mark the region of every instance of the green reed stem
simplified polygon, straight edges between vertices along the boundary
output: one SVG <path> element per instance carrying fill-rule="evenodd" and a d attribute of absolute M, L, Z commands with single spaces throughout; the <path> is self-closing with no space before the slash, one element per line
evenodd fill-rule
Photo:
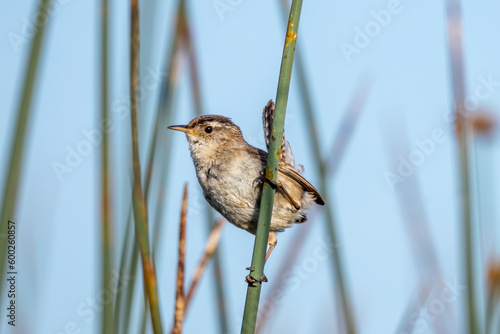
<path fill-rule="evenodd" d="M 466 280 L 467 290 L 466 301 L 466 317 L 468 325 L 468 330 L 470 334 L 480 333 L 479 329 L 477 299 L 475 293 L 476 285 L 474 271 L 474 243 L 473 222 L 471 204 L 470 169 L 469 147 L 470 141 L 470 131 L 466 111 L 464 107 L 465 99 L 465 81 L 463 61 L 462 29 L 460 1 L 456 0 L 447 0 L 448 37 L 450 61 L 454 96 L 454 104 L 456 120 L 456 129 L 459 148 L 459 158 L 458 162 L 459 166 L 461 192 L 460 193 L 460 202 L 462 225 L 464 268 L 464 276 Z"/>
<path fill-rule="evenodd" d="M 326 226 L 326 230 L 332 245 L 339 245 L 337 232 L 338 230 L 333 208 L 333 197 L 329 190 L 325 163 L 321 153 L 321 147 L 319 133 L 316 124 L 314 110 L 312 104 L 312 98 L 306 84 L 306 73 L 302 59 L 298 53 L 297 58 L 297 68 L 298 80 L 304 106 L 305 118 L 305 127 L 309 130 L 309 135 L 312 145 L 312 150 L 316 163 L 317 170 L 320 180 L 320 191 L 324 200 L 329 205 L 325 208 Z M 343 267 L 340 247 L 334 247 L 332 250 L 332 257 L 331 257 L 334 279 L 340 299 L 340 304 L 342 308 L 342 313 L 346 326 L 347 333 L 354 334 L 357 332 L 353 311 L 345 278 L 344 268 Z M 332 299 L 336 302 L 336 296 Z"/>
<path fill-rule="evenodd" d="M 126 228 L 122 245 L 120 251 L 120 257 L 118 271 L 118 282 L 123 282 L 123 275 L 128 273 L 128 279 L 137 271 L 128 270 L 126 273 L 124 268 L 128 268 L 127 264 L 130 256 L 130 249 L 132 245 L 137 245 L 132 237 L 132 208 L 131 206 L 126 223 Z M 126 289 L 118 289 L 114 303 L 114 327 L 115 331 L 121 333 L 125 332 L 123 328 L 127 328 L 127 320 L 130 316 L 130 312 L 123 317 L 121 317 L 122 310 L 125 304 L 127 305 L 131 304 L 131 300 L 127 300 L 128 296 L 127 292 L 133 284 L 130 284 L 134 281 L 132 280 L 127 284 Z M 120 327 L 120 321 L 123 320 L 123 327 Z M 125 312 L 130 311 L 130 307 L 127 307 Z M 122 302 L 126 298 L 127 303 Z M 136 264 L 134 268 L 138 266 Z"/>
<path fill-rule="evenodd" d="M 162 80 L 160 88 L 159 97 L 156 113 L 155 126 L 147 159 L 147 168 L 145 178 L 145 184 L 146 202 L 150 201 L 150 188 L 152 181 L 152 172 L 155 165 L 155 157 L 159 166 L 155 167 L 158 171 L 159 181 L 154 182 L 158 184 L 158 192 L 153 220 L 152 249 L 152 256 L 155 260 L 159 244 L 159 239 L 161 234 L 164 209 L 164 200 L 165 190 L 167 186 L 167 171 L 170 164 L 171 152 L 170 147 L 171 135 L 165 132 L 165 128 L 169 124 L 173 114 L 174 105 L 180 70 L 179 65 L 182 16 L 181 14 L 184 10 L 184 0 L 179 0 L 176 18 L 177 22 L 176 28 L 173 32 L 172 44 L 165 62 L 165 69 L 168 74 L 168 78 Z M 133 255 L 135 262 L 138 256 L 137 249 L 135 247 Z M 147 315 L 147 310 L 143 310 L 142 315 L 143 322 Z M 163 145 L 158 149 L 158 144 Z"/>
<path fill-rule="evenodd" d="M 283 136 L 285 115 L 291 78 L 294 55 L 297 36 L 302 5 L 302 0 L 293 0 L 291 8 L 285 40 L 281 66 L 276 99 L 276 105 L 271 134 L 272 138 L 278 138 L 278 140 L 271 140 L 266 165 L 265 177 L 270 180 L 276 182 L 278 173 L 279 161 L 281 154 L 281 140 Z M 253 253 L 251 269 L 251 276 L 256 279 L 260 279 L 263 275 L 264 264 L 270 226 L 272 215 L 275 191 L 268 182 L 264 182 L 263 186 L 259 217 Z M 262 283 L 248 284 L 248 286 L 241 333 L 254 333 L 258 310 L 261 287 Z"/>
<path fill-rule="evenodd" d="M 103 132 L 101 151 L 101 198 L 102 204 L 101 208 L 102 266 L 102 278 L 101 287 L 106 291 L 113 291 L 112 282 L 112 234 L 111 205 L 111 198 L 109 186 L 110 181 L 109 172 L 109 138 L 107 130 Z M 101 80 L 101 123 L 105 129 L 105 125 L 109 120 L 109 114 L 108 107 L 109 103 L 108 56 L 108 39 L 109 33 L 108 16 L 109 0 L 101 0 L 101 29 L 100 52 Z M 113 324 L 113 302 L 110 301 L 104 305 L 102 316 L 101 330 L 103 334 L 108 333 L 114 333 Z"/>
<path fill-rule="evenodd" d="M 14 215 L 16 208 L 20 177 L 22 170 L 22 166 L 25 144 L 26 132 L 30 116 L 33 94 L 38 72 L 38 67 L 42 49 L 45 30 L 46 25 L 50 19 L 48 13 L 51 0 L 40 0 L 39 4 L 37 17 L 46 17 L 47 21 L 44 24 L 36 25 L 34 39 L 32 43 L 26 71 L 24 75 L 23 84 L 23 90 L 18 102 L 16 126 L 11 142 L 9 158 L 9 164 L 4 177 L 4 181 L 3 200 L 0 219 L 0 298 L 4 291 L 2 288 L 4 271 L 6 261 L 7 243 L 7 229 L 9 220 L 15 220 Z"/>
<path fill-rule="evenodd" d="M 133 189 L 133 207 L 135 222 L 136 238 L 140 249 L 142 261 L 144 281 L 147 291 L 153 327 L 155 333 L 163 333 L 159 308 L 157 282 L 154 264 L 151 257 L 150 251 L 148 229 L 148 219 L 147 206 L 143 194 L 141 183 L 141 176 L 138 145 L 137 120 L 137 116 L 139 105 L 137 98 L 137 90 L 139 86 L 139 63 L 140 46 L 139 42 L 140 38 L 139 29 L 139 5 L 138 0 L 131 0 L 131 7 L 130 53 L 130 81 L 131 115 L 132 147 L 133 169 L 134 176 Z"/>

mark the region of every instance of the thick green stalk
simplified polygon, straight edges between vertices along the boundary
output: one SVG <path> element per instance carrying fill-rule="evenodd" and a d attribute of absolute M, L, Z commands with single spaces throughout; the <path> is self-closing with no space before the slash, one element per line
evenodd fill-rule
<path fill-rule="evenodd" d="M 454 98 L 454 104 L 456 120 L 456 130 L 459 149 L 459 155 L 458 164 L 459 164 L 461 195 L 460 202 L 462 225 L 464 268 L 464 275 L 467 287 L 466 306 L 468 330 L 470 334 L 480 333 L 478 318 L 478 314 L 477 300 L 475 295 L 474 256 L 474 246 L 473 241 L 474 237 L 472 224 L 473 222 L 471 206 L 470 171 L 469 144 L 470 133 L 466 111 L 464 108 L 465 98 L 465 84 L 463 58 L 461 11 L 459 0 L 447 0 L 448 39 L 450 60 Z"/>
<path fill-rule="evenodd" d="M 130 53 L 130 80 L 131 114 L 132 150 L 134 182 L 133 183 L 133 204 L 135 223 L 136 237 L 141 253 L 144 281 L 147 291 L 153 327 L 155 333 L 163 333 L 159 308 L 157 282 L 154 264 L 151 257 L 149 242 L 147 206 L 143 194 L 141 183 L 141 176 L 138 145 L 137 120 L 137 113 L 139 105 L 137 99 L 137 90 L 139 86 L 139 53 L 140 49 L 139 44 L 139 7 L 138 0 L 131 0 L 131 7 Z"/>
<path fill-rule="evenodd" d="M 106 291 L 112 291 L 112 237 L 111 233 L 112 229 L 111 214 L 111 202 L 109 186 L 110 181 L 109 174 L 109 138 L 107 130 L 103 132 L 101 151 L 101 198 L 102 204 L 101 208 L 102 264 L 102 279 L 101 286 Z M 109 0 L 102 0 L 101 5 L 101 42 L 100 47 L 101 85 L 100 89 L 101 97 L 101 123 L 104 127 L 109 117 L 108 107 L 109 103 L 108 98 L 108 92 L 109 88 L 108 79 L 108 14 Z M 108 333 L 114 333 L 113 324 L 113 304 L 112 300 L 104 305 L 102 316 L 102 326 L 101 330 L 103 334 Z"/>
<path fill-rule="evenodd" d="M 281 139 L 283 136 L 285 115 L 291 78 L 294 55 L 302 4 L 302 0 L 293 0 L 291 8 L 285 40 L 279 79 L 276 100 L 276 105 L 272 128 L 271 137 L 266 165 L 265 177 L 271 181 L 276 182 L 278 173 L 279 162 L 279 158 L 281 154 Z M 258 224 L 255 241 L 250 275 L 256 279 L 260 279 L 263 275 L 264 264 L 274 200 L 275 190 L 268 182 L 264 182 L 263 186 Z M 258 310 L 261 287 L 261 283 L 248 284 L 247 294 L 242 326 L 241 333 L 254 333 Z"/>
<path fill-rule="evenodd" d="M 0 221 L 0 298 L 4 290 L 2 287 L 4 281 L 2 278 L 4 274 L 7 246 L 7 228 L 8 220 L 13 220 L 16 207 L 20 175 L 22 170 L 22 165 L 25 143 L 27 126 L 29 121 L 33 94 L 38 72 L 38 67 L 43 43 L 45 28 L 50 19 L 48 13 L 51 0 L 40 0 L 38 8 L 38 13 L 36 17 L 45 17 L 47 22 L 35 26 L 35 36 L 31 45 L 30 54 L 23 82 L 23 90 L 18 102 L 16 126 L 11 143 L 9 159 L 9 165 L 4 178 L 4 183 L 3 200 Z"/>
<path fill-rule="evenodd" d="M 223 283 L 224 279 L 222 264 L 222 261 L 219 249 L 220 242 L 219 242 L 212 257 L 213 269 L 213 280 L 215 280 L 215 293 L 217 300 L 217 309 L 219 328 L 219 333 L 229 333 L 228 308 L 227 309 L 226 294 Z M 206 227 L 208 236 L 216 225 L 215 215 L 212 208 L 207 206 L 206 212 L 207 222 Z"/>

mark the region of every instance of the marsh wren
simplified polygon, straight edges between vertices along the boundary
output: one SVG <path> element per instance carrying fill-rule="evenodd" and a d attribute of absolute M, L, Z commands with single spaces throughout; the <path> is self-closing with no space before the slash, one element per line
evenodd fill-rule
<path fill-rule="evenodd" d="M 256 234 L 259 215 L 262 186 L 268 153 L 250 145 L 244 140 L 240 128 L 227 117 L 216 115 L 205 115 L 194 119 L 186 125 L 169 126 L 169 129 L 185 132 L 198 180 L 208 203 L 230 222 L 234 225 L 251 233 Z M 289 144 L 283 136 L 277 183 L 268 180 L 277 190 L 275 196 L 272 217 L 268 242 L 269 248 L 266 254 L 266 262 L 277 243 L 277 238 L 275 232 L 280 232 L 296 223 L 302 223 L 307 220 L 305 211 L 315 202 L 320 205 L 324 205 L 324 201 L 318 192 L 301 174 L 301 169 L 295 166 L 294 158 Z M 263 121 L 266 144 L 269 149 L 272 122 L 274 115 L 274 104 L 271 99 L 263 110 Z"/>

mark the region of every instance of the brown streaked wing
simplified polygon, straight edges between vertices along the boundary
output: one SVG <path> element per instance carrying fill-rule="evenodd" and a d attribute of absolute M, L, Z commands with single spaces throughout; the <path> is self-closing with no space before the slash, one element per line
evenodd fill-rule
<path fill-rule="evenodd" d="M 321 196 L 314 186 L 309 183 L 299 172 L 289 165 L 284 163 L 280 163 L 278 171 L 278 179 L 280 172 L 296 182 L 306 191 L 310 192 L 314 194 L 316 198 L 316 203 L 320 205 L 324 205 L 325 203 Z M 255 149 L 254 153 L 258 155 L 261 161 L 264 169 L 266 165 L 267 156 L 267 152 L 256 148 Z"/>
<path fill-rule="evenodd" d="M 315 195 L 316 199 L 315 202 L 320 205 L 324 205 L 325 203 L 318 191 L 316 190 L 314 186 L 307 181 L 302 175 L 288 165 L 281 164 L 279 167 L 278 174 L 278 179 L 279 177 L 279 173 L 282 173 L 301 185 L 304 190 L 309 192 Z"/>

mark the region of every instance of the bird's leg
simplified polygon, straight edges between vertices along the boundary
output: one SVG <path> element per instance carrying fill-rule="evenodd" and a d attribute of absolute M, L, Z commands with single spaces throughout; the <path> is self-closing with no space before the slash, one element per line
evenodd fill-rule
<path fill-rule="evenodd" d="M 265 262 L 266 263 L 274 248 L 276 247 L 277 243 L 277 238 L 275 233 L 274 232 L 270 232 L 268 238 L 268 243 L 269 247 L 266 253 Z M 260 283 L 269 281 L 268 280 L 264 273 L 263 275 L 260 279 L 256 279 L 251 276 L 250 277 L 250 274 L 246 276 L 245 281 L 250 284 L 260 282 Z M 250 267 L 245 268 L 251 271 L 252 273 L 253 269 Z"/>
<path fill-rule="evenodd" d="M 299 203 L 294 199 L 293 198 L 285 187 L 282 183 L 281 181 L 277 180 L 278 189 L 282 191 L 286 196 L 290 202 L 294 207 L 298 211 L 301 207 L 300 203 Z"/>
<path fill-rule="evenodd" d="M 265 259 L 265 263 L 267 263 L 267 261 L 273 250 L 276 247 L 277 243 L 277 238 L 275 233 L 274 232 L 270 232 L 269 234 L 268 241 L 269 248 L 267 251 Z"/>

